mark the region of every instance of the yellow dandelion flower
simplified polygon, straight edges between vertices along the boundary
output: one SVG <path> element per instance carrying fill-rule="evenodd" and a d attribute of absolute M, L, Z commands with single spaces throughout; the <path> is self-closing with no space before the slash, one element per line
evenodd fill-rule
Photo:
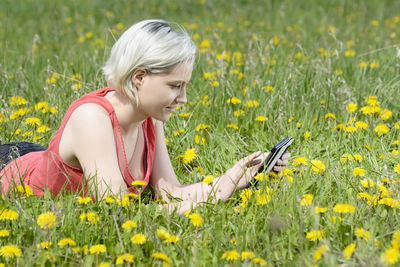
<path fill-rule="evenodd" d="M 355 207 L 353 205 L 349 204 L 345 204 L 339 203 L 334 206 L 333 211 L 339 213 L 354 213 L 355 211 Z"/>
<path fill-rule="evenodd" d="M 49 131 L 50 129 L 49 127 L 45 125 L 42 125 L 38 127 L 36 131 L 39 133 L 44 133 Z"/>
<path fill-rule="evenodd" d="M 18 96 L 14 96 L 10 99 L 9 103 L 11 106 L 18 105 L 25 105 L 27 102 L 25 98 Z"/>
<path fill-rule="evenodd" d="M 34 126 L 37 125 L 35 126 L 40 126 L 41 124 L 41 120 L 39 118 L 35 117 L 30 117 L 25 119 L 25 124 Z"/>
<path fill-rule="evenodd" d="M 383 121 L 387 120 L 392 116 L 392 112 L 390 110 L 386 109 L 382 111 L 381 111 L 380 115 L 380 119 Z"/>
<path fill-rule="evenodd" d="M 355 53 L 355 51 L 353 50 L 349 50 L 345 51 L 345 56 L 348 57 L 354 57 Z"/>
<path fill-rule="evenodd" d="M 269 86 L 264 86 L 263 89 L 268 92 L 270 92 L 274 91 L 275 88 L 273 86 L 267 85 Z"/>
<path fill-rule="evenodd" d="M 130 230 L 131 228 L 135 228 L 137 227 L 137 223 L 131 220 L 128 220 L 122 224 L 122 228 L 126 230 Z"/>
<path fill-rule="evenodd" d="M 198 124 L 196 127 L 196 131 L 202 131 L 210 129 L 210 126 L 205 124 Z"/>
<path fill-rule="evenodd" d="M 368 241 L 371 235 L 372 234 L 368 231 L 364 229 L 360 228 L 356 228 L 355 233 L 356 236 L 360 238 L 365 239 L 367 241 Z"/>
<path fill-rule="evenodd" d="M 253 262 L 261 266 L 263 266 L 267 265 L 267 261 L 264 260 L 264 259 L 257 257 L 253 259 Z"/>
<path fill-rule="evenodd" d="M 314 209 L 315 213 L 320 214 L 321 213 L 325 213 L 327 211 L 327 207 L 322 207 L 316 206 Z"/>
<path fill-rule="evenodd" d="M 10 119 L 13 120 L 14 120 L 18 119 L 22 117 L 29 112 L 31 111 L 27 108 L 20 108 L 20 109 L 12 111 L 10 115 Z"/>
<path fill-rule="evenodd" d="M 345 248 L 343 252 L 344 258 L 348 260 L 349 260 L 352 255 L 354 252 L 356 245 L 356 243 L 352 243 L 345 247 Z"/>
<path fill-rule="evenodd" d="M 294 159 L 292 164 L 295 166 L 302 165 L 308 165 L 308 159 L 305 157 L 298 157 Z"/>
<path fill-rule="evenodd" d="M 356 132 L 357 131 L 357 127 L 353 126 L 350 125 L 350 126 L 345 127 L 343 130 L 346 132 Z"/>
<path fill-rule="evenodd" d="M 204 50 L 204 49 L 212 47 L 211 46 L 211 44 L 209 40 L 207 39 L 205 39 L 200 43 L 199 48 L 200 50 Z"/>
<path fill-rule="evenodd" d="M 36 104 L 34 108 L 36 112 L 37 111 L 42 111 L 40 112 L 45 113 L 49 111 L 50 109 L 49 103 L 44 101 L 42 102 L 40 102 Z"/>
<path fill-rule="evenodd" d="M 390 131 L 389 127 L 382 123 L 378 125 L 374 128 L 374 131 L 378 134 L 376 135 L 381 136 L 389 132 Z"/>
<path fill-rule="evenodd" d="M 133 193 L 128 193 L 124 195 L 121 200 L 119 198 L 118 200 L 118 204 L 121 205 L 123 206 L 121 207 L 125 207 L 130 206 L 131 200 L 134 200 L 138 198 L 138 195 Z"/>
<path fill-rule="evenodd" d="M 14 245 L 8 245 L 0 247 L 0 256 L 7 258 L 9 258 L 20 257 L 22 254 L 22 252 L 20 248 Z"/>
<path fill-rule="evenodd" d="M 365 122 L 361 121 L 357 121 L 356 123 L 355 121 L 355 127 L 360 130 L 364 130 L 368 128 L 368 124 Z"/>
<path fill-rule="evenodd" d="M 175 235 L 171 235 L 164 241 L 167 243 L 175 243 L 179 241 L 180 240 L 179 236 Z"/>
<path fill-rule="evenodd" d="M 0 237 L 7 237 L 11 234 L 10 233 L 9 231 L 5 229 L 1 229 L 0 232 Z"/>
<path fill-rule="evenodd" d="M 230 103 L 234 105 L 239 104 L 242 102 L 239 98 L 235 97 L 233 97 L 229 99 L 228 98 L 227 103 Z"/>
<path fill-rule="evenodd" d="M 143 187 L 147 185 L 147 182 L 142 180 L 136 180 L 132 182 L 131 185 L 135 187 Z"/>
<path fill-rule="evenodd" d="M 387 249 L 386 249 L 384 253 L 381 254 L 381 261 L 386 264 L 391 265 L 397 263 L 399 259 L 400 254 L 399 253 L 399 249 L 397 248 L 391 247 Z"/>
<path fill-rule="evenodd" d="M 193 213 L 189 215 L 189 218 L 194 226 L 201 226 L 203 224 L 203 220 L 201 216 L 202 215 L 200 215 L 196 213 Z"/>
<path fill-rule="evenodd" d="M 324 172 L 326 168 L 324 164 L 321 160 L 311 160 L 312 170 L 318 173 L 320 173 Z"/>
<path fill-rule="evenodd" d="M 189 164 L 195 159 L 197 155 L 196 154 L 196 150 L 195 148 L 191 148 L 186 150 L 183 156 L 183 159 L 184 163 Z"/>
<path fill-rule="evenodd" d="M 303 196 L 301 197 L 303 197 L 300 202 L 300 205 L 303 206 L 307 206 L 311 205 L 314 195 L 312 194 L 303 194 Z"/>
<path fill-rule="evenodd" d="M 232 261 L 237 260 L 240 256 L 240 254 L 235 250 L 229 250 L 225 252 L 224 252 L 221 257 L 221 258 L 226 260 L 228 261 Z"/>
<path fill-rule="evenodd" d="M 105 253 L 107 250 L 105 245 L 101 244 L 98 244 L 94 245 L 89 248 L 89 252 L 92 254 L 96 254 L 98 255 L 102 253 Z"/>
<path fill-rule="evenodd" d="M 356 161 L 361 162 L 363 159 L 362 155 L 358 154 L 354 154 L 353 156 Z"/>
<path fill-rule="evenodd" d="M 202 183 L 207 184 L 208 184 L 212 183 L 215 178 L 213 175 L 208 175 L 204 177 L 202 181 Z"/>
<path fill-rule="evenodd" d="M 354 157 L 350 154 L 344 154 L 340 159 L 341 162 L 344 163 L 350 162 L 354 160 Z"/>
<path fill-rule="evenodd" d="M 336 118 L 334 114 L 332 113 L 329 113 L 325 114 L 325 119 L 331 119 L 335 120 Z"/>
<path fill-rule="evenodd" d="M 252 259 L 256 256 L 255 255 L 253 252 L 249 251 L 245 251 L 241 252 L 241 259 L 244 260 L 248 259 Z"/>
<path fill-rule="evenodd" d="M 383 198 L 381 199 L 380 199 L 378 203 L 381 204 L 389 206 L 393 208 L 400 208 L 400 201 L 392 198 Z"/>
<path fill-rule="evenodd" d="M 353 102 L 349 103 L 346 107 L 346 110 L 350 113 L 352 113 L 356 111 L 357 109 L 357 104 Z"/>
<path fill-rule="evenodd" d="M 16 191 L 18 191 L 18 192 L 27 196 L 32 196 L 33 194 L 33 192 L 30 186 L 28 185 L 19 185 L 16 187 Z"/>
<path fill-rule="evenodd" d="M 57 217 L 53 212 L 47 212 L 39 215 L 37 219 L 37 224 L 43 229 L 47 228 L 48 229 L 53 227 L 56 225 L 56 221 Z"/>
<path fill-rule="evenodd" d="M 185 132 L 185 130 L 184 129 L 180 129 L 176 131 L 175 131 L 173 135 L 175 136 L 179 136 L 181 134 Z"/>
<path fill-rule="evenodd" d="M 233 130 L 237 130 L 240 128 L 235 124 L 228 124 L 227 127 L 230 128 L 235 129 Z"/>
<path fill-rule="evenodd" d="M 308 131 L 307 130 L 304 134 L 305 141 L 306 139 L 307 141 L 310 137 L 310 132 Z"/>
<path fill-rule="evenodd" d="M 161 239 L 164 240 L 168 239 L 171 235 L 166 230 L 162 229 L 157 229 L 156 234 L 157 232 L 157 236 Z"/>
<path fill-rule="evenodd" d="M 243 115 L 244 114 L 244 110 L 240 109 L 235 111 L 234 112 L 234 116 L 238 117 L 239 116 Z"/>
<path fill-rule="evenodd" d="M 248 100 L 245 104 L 245 106 L 250 108 L 254 107 L 258 107 L 259 105 L 258 101 L 256 100 Z"/>
<path fill-rule="evenodd" d="M 361 185 L 366 188 L 373 187 L 375 184 L 373 180 L 371 179 L 364 179 L 360 181 Z"/>
<path fill-rule="evenodd" d="M 145 243 L 146 241 L 146 236 L 144 234 L 140 233 L 139 233 L 137 234 L 136 234 L 131 237 L 131 241 L 132 243 L 141 245 Z"/>
<path fill-rule="evenodd" d="M 5 209 L 0 212 L 0 221 L 7 220 L 17 220 L 19 218 L 19 214 L 16 212 L 12 210 L 8 209 Z"/>
<path fill-rule="evenodd" d="M 36 245 L 36 248 L 39 249 L 48 250 L 49 248 L 52 244 L 52 242 L 46 241 L 47 242 L 42 242 Z"/>
<path fill-rule="evenodd" d="M 164 253 L 160 252 L 155 252 L 157 253 L 154 253 L 150 256 L 153 258 L 161 260 L 165 262 L 170 263 L 172 262 L 170 258 Z"/>
<path fill-rule="evenodd" d="M 92 202 L 92 198 L 90 197 L 84 197 L 78 196 L 77 201 L 79 204 L 87 204 L 91 202 Z"/>
<path fill-rule="evenodd" d="M 62 247 L 67 246 L 75 247 L 76 246 L 76 242 L 73 239 L 69 238 L 64 238 L 62 239 L 58 242 L 58 246 Z"/>
<path fill-rule="evenodd" d="M 353 172 L 353 176 L 357 177 L 357 176 L 361 177 L 365 176 L 366 172 L 366 170 L 362 168 L 358 167 L 354 168 Z"/>
<path fill-rule="evenodd" d="M 268 120 L 268 118 L 264 116 L 260 115 L 256 117 L 255 120 L 256 121 L 260 121 L 260 122 Z"/>
<path fill-rule="evenodd" d="M 255 178 L 253 179 L 260 181 L 262 181 L 267 180 L 268 176 L 264 173 L 259 173 L 253 177 Z"/>
<path fill-rule="evenodd" d="M 108 196 L 103 200 L 108 204 L 114 203 L 116 201 L 116 197 L 112 195 Z"/>
<path fill-rule="evenodd" d="M 337 125 L 332 129 L 335 131 L 345 130 L 346 128 L 347 127 L 343 124 L 339 124 Z"/>
<path fill-rule="evenodd" d="M 243 202 L 245 202 L 249 200 L 253 193 L 251 189 L 247 188 L 243 190 L 242 190 L 240 194 L 240 197 Z"/>
<path fill-rule="evenodd" d="M 316 249 L 316 251 L 314 253 L 314 260 L 317 261 L 321 259 L 324 254 L 328 251 L 328 247 L 327 245 L 323 245 Z"/>
<path fill-rule="evenodd" d="M 201 145 L 205 144 L 206 140 L 204 137 L 200 137 L 199 135 L 196 135 L 194 140 L 196 144 L 200 144 Z"/>
<path fill-rule="evenodd" d="M 116 264 L 133 263 L 134 261 L 134 255 L 126 253 L 127 254 L 124 254 L 118 257 L 116 261 Z"/>
<path fill-rule="evenodd" d="M 394 172 L 400 174 L 400 164 L 396 164 L 394 167 Z"/>
<path fill-rule="evenodd" d="M 324 231 L 318 230 L 312 230 L 314 231 L 307 232 L 306 237 L 308 240 L 313 241 L 322 240 L 325 236 L 325 235 Z"/>
<path fill-rule="evenodd" d="M 270 195 L 263 193 L 259 192 L 258 191 L 256 200 L 258 205 L 266 205 L 270 200 Z"/>
<path fill-rule="evenodd" d="M 100 218 L 98 214 L 94 212 L 90 212 L 86 213 L 82 213 L 80 216 L 81 223 L 86 221 L 90 224 L 94 224 L 100 221 Z"/>

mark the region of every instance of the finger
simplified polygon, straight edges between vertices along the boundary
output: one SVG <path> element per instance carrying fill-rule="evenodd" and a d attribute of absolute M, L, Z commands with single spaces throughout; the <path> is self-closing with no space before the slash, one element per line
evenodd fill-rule
<path fill-rule="evenodd" d="M 250 155 L 246 157 L 241 160 L 243 162 L 247 165 L 248 164 L 255 159 L 261 155 L 261 152 L 259 151 L 257 152 L 255 152 Z"/>
<path fill-rule="evenodd" d="M 283 160 L 289 159 L 291 155 L 290 153 L 286 153 L 280 158 Z"/>
<path fill-rule="evenodd" d="M 276 166 L 272 169 L 276 172 L 279 172 L 285 169 L 284 167 Z"/>
<path fill-rule="evenodd" d="M 285 166 L 289 164 L 289 161 L 287 160 L 278 160 L 276 164 L 276 165 L 281 166 Z"/>

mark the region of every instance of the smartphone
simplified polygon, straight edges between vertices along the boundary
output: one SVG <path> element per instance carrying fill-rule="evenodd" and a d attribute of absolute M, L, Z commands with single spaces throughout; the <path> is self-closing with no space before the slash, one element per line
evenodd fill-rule
<path fill-rule="evenodd" d="M 276 163 L 282 156 L 287 150 L 294 140 L 293 138 L 286 137 L 283 139 L 273 147 L 268 156 L 262 165 L 259 169 L 257 173 L 264 173 L 266 174 L 271 171 L 276 164 Z M 255 179 L 253 179 L 251 183 L 251 185 L 257 189 L 259 188 L 259 181 Z"/>

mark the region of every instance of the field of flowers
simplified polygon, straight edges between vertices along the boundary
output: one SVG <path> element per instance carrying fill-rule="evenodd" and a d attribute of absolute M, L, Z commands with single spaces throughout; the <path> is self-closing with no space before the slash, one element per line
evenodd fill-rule
<path fill-rule="evenodd" d="M 142 19 L 159 18 L 180 23 L 188 30 L 199 48 L 199 56 L 188 90 L 188 104 L 179 108 L 165 125 L 169 152 L 177 175 L 182 183 L 209 182 L 230 167 L 240 158 L 254 151 L 266 151 L 286 135 L 296 138 L 290 149 L 292 156 L 287 170 L 283 172 L 257 175 L 262 188 L 255 190 L 250 188 L 236 193 L 227 203 L 208 203 L 189 211 L 183 216 L 161 209 L 148 191 L 141 196 L 129 195 L 120 200 L 110 197 L 95 203 L 91 199 L 75 195 L 33 197 L 28 187 L 19 187 L 20 194 L 11 199 L 0 199 L 0 266 L 115 266 L 119 264 L 181 266 L 373 266 L 399 265 L 400 231 L 400 103 L 398 99 L 400 87 L 400 1 L 351 1 L 339 0 L 263 1 L 249 0 L 121 1 L 1 0 L 0 8 L 0 142 L 27 141 L 47 145 L 71 102 L 86 93 L 106 86 L 100 70 L 116 38 L 132 24 Z"/>

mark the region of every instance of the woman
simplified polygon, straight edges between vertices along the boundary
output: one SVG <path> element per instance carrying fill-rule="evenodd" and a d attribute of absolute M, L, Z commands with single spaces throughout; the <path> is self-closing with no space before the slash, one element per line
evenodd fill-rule
<path fill-rule="evenodd" d="M 9 194 L 21 183 L 31 186 L 35 195 L 43 195 L 46 188 L 55 195 L 65 190 L 81 193 L 90 192 L 98 197 L 111 194 L 120 196 L 128 192 L 140 193 L 130 185 L 136 180 L 144 180 L 166 203 L 171 203 L 169 197 L 181 198 L 181 202 L 170 205 L 181 213 L 201 202 L 207 201 L 210 197 L 214 200 L 229 198 L 235 190 L 247 187 L 250 179 L 254 176 L 266 157 L 266 153 L 256 152 L 238 161 L 231 169 L 208 185 L 201 183 L 182 185 L 176 177 L 166 148 L 163 126 L 163 122 L 167 121 L 178 105 L 186 103 L 186 86 L 190 80 L 196 53 L 196 47 L 186 32 L 179 25 L 177 30 L 173 29 L 171 24 L 162 20 L 146 20 L 133 25 L 120 37 L 113 47 L 110 56 L 103 69 L 109 87 L 89 93 L 73 102 L 67 112 L 60 127 L 51 141 L 47 150 L 32 152 L 18 158 L 8 164 L 0 173 L 2 194 Z M 288 164 L 288 153 L 278 163 L 274 170 L 279 171 Z"/>

